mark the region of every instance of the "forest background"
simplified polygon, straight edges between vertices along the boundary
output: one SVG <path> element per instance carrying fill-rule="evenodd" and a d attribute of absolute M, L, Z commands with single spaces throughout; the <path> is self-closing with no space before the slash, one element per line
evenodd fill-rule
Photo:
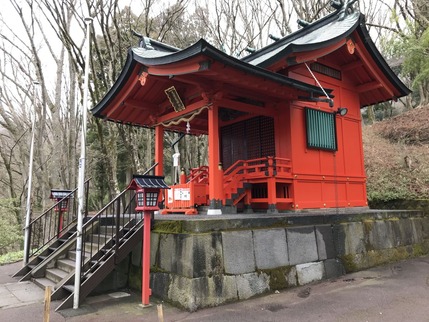
<path fill-rule="evenodd" d="M 32 207 L 33 217 L 47 207 L 51 188 L 72 189 L 76 187 L 80 148 L 81 112 L 83 87 L 85 26 L 84 18 L 90 16 L 94 18 L 91 36 L 89 108 L 93 107 L 111 87 L 120 73 L 129 48 L 139 43 L 132 31 L 183 49 L 203 37 L 218 48 L 235 57 L 245 57 L 247 47 L 259 49 L 273 41 L 267 35 L 284 36 L 298 29 L 297 18 L 310 22 L 318 19 L 333 11 L 330 0 L 52 0 L 3 0 L 0 16 L 0 254 L 21 240 L 27 187 L 32 112 L 36 118 Z M 372 38 L 390 65 L 413 93 L 397 102 L 389 102 L 362 109 L 365 161 L 369 201 L 381 202 L 400 199 L 427 199 L 429 194 L 429 2 L 425 0 L 360 0 L 355 4 L 365 16 Z M 89 209 L 99 209 L 127 185 L 133 173 L 141 173 L 153 164 L 153 130 L 106 122 L 89 116 L 87 143 L 87 177 L 92 177 L 89 204 Z M 205 137 L 187 136 L 180 144 L 181 166 L 191 168 L 206 164 L 207 154 L 207 142 Z M 165 146 L 170 146 L 177 137 L 178 133 L 167 133 Z M 166 161 L 165 170 L 167 181 L 171 182 L 172 164 Z M 174 152 L 166 149 L 165 160 L 171 160 Z"/>

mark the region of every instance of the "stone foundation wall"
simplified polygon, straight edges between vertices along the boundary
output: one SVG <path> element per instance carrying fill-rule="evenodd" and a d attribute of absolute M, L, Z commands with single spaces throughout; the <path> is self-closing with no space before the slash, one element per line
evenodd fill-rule
<path fill-rule="evenodd" d="M 177 232 L 173 233 L 153 231 L 151 241 L 152 251 L 151 286 L 153 295 L 191 311 L 202 308 L 250 298 L 257 295 L 299 285 L 303 285 L 324 279 L 337 278 L 345 273 L 359 270 L 389 262 L 429 253 L 429 218 L 417 212 L 401 213 L 392 213 L 360 215 L 353 222 L 353 217 L 324 217 L 324 223 L 293 226 L 293 222 L 302 222 L 302 219 L 292 220 L 279 219 L 278 225 L 270 225 L 279 227 L 263 227 L 258 220 L 257 228 L 237 229 L 236 224 L 232 225 L 234 229 L 223 228 L 220 232 L 207 229 L 195 229 L 199 232 Z M 130 279 L 131 287 L 140 288 L 141 247 L 133 252 Z M 210 226 L 205 222 L 204 227 Z"/>

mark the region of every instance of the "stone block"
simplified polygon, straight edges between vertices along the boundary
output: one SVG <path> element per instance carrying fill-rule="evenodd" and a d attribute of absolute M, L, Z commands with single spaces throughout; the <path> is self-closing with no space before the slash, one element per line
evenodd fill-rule
<path fill-rule="evenodd" d="M 159 236 L 161 236 L 157 233 L 151 233 L 151 257 L 151 266 L 153 267 L 157 266 L 157 265 L 156 261 L 159 247 Z"/>
<path fill-rule="evenodd" d="M 402 246 L 412 245 L 415 239 L 414 234 L 414 229 L 411 221 L 407 218 L 403 219 L 400 219 L 394 223 L 395 225 L 395 230 L 401 247 Z"/>
<path fill-rule="evenodd" d="M 344 255 L 361 253 L 365 251 L 364 234 L 363 226 L 362 222 L 349 222 L 347 223 L 341 223 L 334 226 L 333 233 L 335 247 L 338 256 L 344 256 Z"/>
<path fill-rule="evenodd" d="M 199 308 L 215 306 L 238 299 L 237 285 L 235 276 L 218 275 L 210 277 L 190 278 L 174 275 L 173 274 L 169 282 L 168 293 L 168 297 L 163 297 L 169 299 L 174 304 L 184 308 L 189 311 L 193 312 Z M 167 289 L 165 286 L 163 290 Z"/>
<path fill-rule="evenodd" d="M 315 262 L 311 263 L 308 263 L 296 265 L 297 274 L 298 280 L 299 285 L 304 285 L 315 281 L 319 281 L 322 280 L 325 274 L 324 270 L 324 266 L 323 262 Z"/>
<path fill-rule="evenodd" d="M 371 224 L 371 228 L 368 232 L 368 237 L 369 243 L 367 246 L 367 251 L 374 250 L 378 250 L 392 248 L 396 243 L 396 237 L 395 232 L 392 226 L 392 221 L 383 221 L 377 220 Z"/>
<path fill-rule="evenodd" d="M 255 271 L 255 261 L 253 245 L 252 231 L 248 230 L 249 231 L 232 231 L 222 232 L 222 246 L 224 265 L 225 273 L 235 275 L 247 273 Z"/>
<path fill-rule="evenodd" d="M 157 273 L 151 273 L 150 276 L 150 285 L 152 292 L 152 294 L 162 299 L 167 299 L 170 286 L 172 279 L 171 275 L 167 273 L 155 272 Z"/>
<path fill-rule="evenodd" d="M 262 272 L 268 276 L 269 280 L 269 284 L 270 290 L 278 290 L 291 287 L 297 285 L 296 268 L 295 266 L 284 266 L 279 268 L 262 270 Z"/>
<path fill-rule="evenodd" d="M 251 273 L 247 274 L 236 276 L 237 289 L 238 293 L 238 298 L 241 300 L 247 299 L 257 295 L 259 295 L 269 291 L 269 276 L 263 273 L 259 274 L 255 273 Z"/>
<path fill-rule="evenodd" d="M 324 260 L 330 258 L 336 258 L 336 251 L 333 239 L 332 226 L 330 225 L 319 225 L 315 226 L 316 238 L 317 242 L 318 260 Z"/>
<path fill-rule="evenodd" d="M 283 266 L 287 266 L 289 264 L 288 257 L 286 239 L 286 233 L 284 229 L 265 229 L 261 230 L 253 230 L 253 240 L 255 256 L 256 266 L 259 269 L 269 269 Z"/>
<path fill-rule="evenodd" d="M 289 261 L 290 265 L 293 265 L 303 263 L 307 263 L 313 261 L 317 261 L 318 257 L 316 239 L 314 227 L 299 227 L 295 228 L 287 228 L 287 241 L 288 247 Z"/>
<path fill-rule="evenodd" d="M 159 265 L 160 269 L 161 269 L 168 272 L 172 272 L 173 268 L 173 263 L 175 256 L 174 252 L 175 248 L 176 239 L 175 236 L 177 235 L 169 234 L 160 234 L 159 241 L 159 250 L 158 248 L 159 256 Z"/>
<path fill-rule="evenodd" d="M 217 306 L 224 303 L 238 300 L 238 296 L 236 280 L 235 276 L 220 275 L 216 275 L 211 277 L 199 278 L 194 279 L 194 287 L 195 301 L 198 307 L 210 307 Z"/>
<path fill-rule="evenodd" d="M 427 215 L 426 217 L 422 218 L 422 235 L 423 239 L 429 239 L 429 218 Z"/>
<path fill-rule="evenodd" d="M 221 275 L 224 269 L 222 260 L 223 256 L 222 249 L 221 234 L 214 232 L 215 233 L 193 235 L 192 254 L 192 260 L 193 258 L 192 267 L 192 277 L 200 277 L 216 275 Z"/>
<path fill-rule="evenodd" d="M 389 222 L 390 227 L 392 236 L 391 237 L 393 247 L 398 247 L 402 245 L 402 239 L 400 231 L 399 220 L 400 219 L 394 218 L 388 220 Z"/>
<path fill-rule="evenodd" d="M 429 216 L 426 216 L 421 218 L 422 235 L 422 239 L 429 239 Z"/>
<path fill-rule="evenodd" d="M 185 234 L 160 234 L 158 255 L 159 261 L 159 268 L 164 271 L 188 277 L 193 277 L 193 242 L 194 240 L 193 235 Z"/>
<path fill-rule="evenodd" d="M 193 312 L 196 311 L 201 304 L 196 301 L 197 299 L 201 300 L 201 297 L 196 297 L 194 290 L 196 289 L 195 284 L 201 283 L 196 281 L 198 279 L 189 278 L 177 275 L 171 275 L 171 281 L 170 286 L 168 290 L 168 299 L 177 305 L 184 308 L 189 311 Z"/>
<path fill-rule="evenodd" d="M 411 220 L 414 232 L 414 243 L 421 243 L 423 240 L 423 229 L 422 224 L 423 218 L 410 218 L 410 220 Z"/>
<path fill-rule="evenodd" d="M 328 259 L 323 262 L 325 270 L 325 278 L 327 279 L 336 278 L 345 274 L 345 270 L 343 265 L 341 261 L 337 259 Z"/>
<path fill-rule="evenodd" d="M 299 285 L 298 284 L 298 280 L 296 268 L 295 266 L 292 266 L 286 276 L 286 278 L 288 285 L 289 286 L 291 287 Z"/>

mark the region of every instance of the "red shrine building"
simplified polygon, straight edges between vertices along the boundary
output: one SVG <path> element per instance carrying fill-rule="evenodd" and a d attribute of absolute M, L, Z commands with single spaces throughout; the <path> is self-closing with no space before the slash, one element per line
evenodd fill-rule
<path fill-rule="evenodd" d="M 194 215 L 200 206 L 208 206 L 208 214 L 260 211 L 275 212 L 307 209 L 367 207 L 366 182 L 363 154 L 361 108 L 407 95 L 410 91 L 391 70 L 370 38 L 363 15 L 346 2 L 326 17 L 311 23 L 301 22 L 301 29 L 241 59 L 233 57 L 215 48 L 203 39 L 183 50 L 143 37 L 139 47 L 130 49 L 121 74 L 111 89 L 92 111 L 94 116 L 114 122 L 155 129 L 155 175 L 164 175 L 163 144 L 164 131 L 186 132 L 187 122 L 191 127 L 190 135 L 208 135 L 208 164 L 181 176 L 181 181 L 166 192 L 164 213 L 180 212 Z"/>

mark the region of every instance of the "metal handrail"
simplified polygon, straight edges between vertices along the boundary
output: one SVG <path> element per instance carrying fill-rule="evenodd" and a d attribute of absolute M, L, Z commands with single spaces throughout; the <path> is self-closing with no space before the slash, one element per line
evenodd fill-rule
<path fill-rule="evenodd" d="M 112 200 L 107 204 L 96 214 L 83 224 L 82 229 L 82 240 L 81 279 L 91 272 L 93 267 L 97 267 L 98 263 L 118 248 L 122 239 L 127 237 L 129 232 L 142 223 L 142 215 L 133 212 L 133 206 L 135 202 L 135 198 L 136 194 L 134 190 L 125 189 L 121 192 Z M 142 175 L 145 175 L 159 164 L 155 163 Z"/>
<path fill-rule="evenodd" d="M 62 201 L 72 196 L 76 192 L 77 188 L 76 188 L 36 218 L 29 223 L 29 233 L 30 237 L 28 240 L 29 258 L 49 245 L 55 240 L 69 230 L 76 221 L 76 213 L 77 207 L 76 202 L 73 202 L 72 206 L 69 206 L 69 209 L 73 208 L 72 211 L 62 212 L 61 209 L 61 205 Z M 61 216 L 67 224 L 61 227 L 60 220 Z M 85 181 L 86 190 L 88 190 L 90 178 Z M 59 212 L 53 211 L 57 206 L 60 210 Z"/>

